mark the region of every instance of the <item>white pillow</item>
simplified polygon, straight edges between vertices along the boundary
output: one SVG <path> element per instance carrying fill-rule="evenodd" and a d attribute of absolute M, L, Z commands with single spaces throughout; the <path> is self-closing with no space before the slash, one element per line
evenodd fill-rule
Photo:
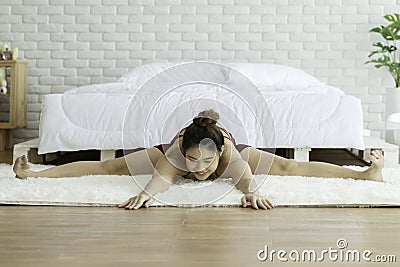
<path fill-rule="evenodd" d="M 336 87 L 327 85 L 319 85 L 315 86 L 310 86 L 304 89 L 303 91 L 321 93 L 330 94 L 341 95 L 345 95 L 345 93 L 340 89 Z"/>
<path fill-rule="evenodd" d="M 70 89 L 65 92 L 65 94 L 77 94 L 81 93 L 85 94 L 90 93 L 104 93 L 108 94 L 115 93 L 128 93 L 130 88 L 123 83 L 119 83 L 113 82 L 115 83 L 108 83 L 96 84 L 88 85 Z"/>
<path fill-rule="evenodd" d="M 198 81 L 219 82 L 226 83 L 229 78 L 229 69 L 223 65 L 219 64 L 214 64 L 211 62 L 160 62 L 144 64 L 134 68 L 133 70 L 125 74 L 119 78 L 118 82 L 129 83 L 131 87 L 140 87 L 145 82 L 154 76 L 163 72 L 160 79 L 164 81 L 166 80 L 177 81 Z M 179 65 L 179 67 L 173 68 L 171 67 Z"/>
<path fill-rule="evenodd" d="M 130 83 L 131 84 L 136 86 L 140 86 L 142 84 L 147 80 L 171 66 L 177 65 L 183 63 L 181 62 L 156 62 L 154 63 L 149 63 L 138 66 L 129 72 L 121 76 L 118 80 L 118 82 Z"/>
<path fill-rule="evenodd" d="M 225 63 L 234 69 L 230 73 L 228 83 L 231 84 L 242 84 L 247 82 L 246 77 L 252 81 L 260 90 L 280 90 L 285 91 L 298 90 L 302 90 L 312 86 L 320 86 L 324 84 L 317 79 L 304 71 L 303 71 L 293 67 L 277 64 L 259 63 Z"/>

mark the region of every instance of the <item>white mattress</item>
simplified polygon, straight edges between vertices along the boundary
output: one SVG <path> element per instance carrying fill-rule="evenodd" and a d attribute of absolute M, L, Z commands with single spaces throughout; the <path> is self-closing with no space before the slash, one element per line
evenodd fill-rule
<path fill-rule="evenodd" d="M 219 125 L 231 132 L 237 142 L 264 148 L 282 147 L 343 148 L 350 147 L 364 150 L 363 135 L 363 118 L 361 102 L 358 98 L 335 91 L 319 89 L 311 91 L 264 91 L 258 95 L 243 96 L 249 105 L 243 101 L 243 97 L 238 97 L 218 86 L 203 84 L 187 85 L 162 96 L 150 91 L 145 94 L 137 94 L 123 83 L 110 83 L 84 87 L 71 90 L 64 94 L 50 94 L 43 97 L 39 134 L 39 154 L 61 151 L 72 151 L 92 149 L 106 150 L 127 149 L 142 147 L 149 147 L 163 143 L 169 143 L 176 133 L 191 122 L 192 118 L 202 110 L 212 108 L 220 114 Z"/>

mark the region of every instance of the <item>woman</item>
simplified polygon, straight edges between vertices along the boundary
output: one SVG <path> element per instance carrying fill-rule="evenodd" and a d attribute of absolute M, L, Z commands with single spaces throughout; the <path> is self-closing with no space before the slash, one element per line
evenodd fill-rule
<path fill-rule="evenodd" d="M 247 206 L 247 201 L 251 202 L 251 206 L 256 209 L 269 209 L 274 207 L 265 197 L 258 194 L 252 176 L 257 174 L 310 176 L 317 177 L 335 177 L 367 180 L 382 181 L 383 155 L 378 151 L 373 151 L 369 158 L 373 163 L 366 171 L 358 171 L 343 167 L 321 162 L 298 162 L 292 159 L 287 159 L 250 146 L 236 143 L 234 138 L 224 129 L 216 125 L 220 115 L 211 109 L 201 112 L 193 119 L 193 123 L 181 130 L 179 134 L 167 145 L 160 145 L 129 154 L 123 157 L 101 162 L 76 162 L 54 167 L 38 172 L 30 171 L 26 156 L 22 156 L 16 159 L 13 169 L 17 178 L 36 177 L 74 177 L 88 175 L 112 174 L 117 175 L 137 175 L 152 174 L 152 178 L 141 193 L 118 206 L 128 209 L 138 209 L 143 206 L 147 208 L 153 201 L 153 196 L 168 189 L 176 175 L 197 180 L 215 179 L 219 177 L 232 179 L 237 189 L 241 190 L 245 194 L 241 199 L 243 208 Z"/>

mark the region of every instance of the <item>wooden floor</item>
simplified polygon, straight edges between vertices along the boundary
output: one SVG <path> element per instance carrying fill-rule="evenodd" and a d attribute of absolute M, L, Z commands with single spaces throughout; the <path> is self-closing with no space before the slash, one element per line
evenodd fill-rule
<path fill-rule="evenodd" d="M 274 250 L 297 251 L 301 253 L 305 250 L 315 250 L 318 256 L 325 249 L 338 249 L 337 242 L 340 238 L 345 239 L 348 245 L 344 250 L 372 251 L 371 259 L 378 255 L 395 255 L 397 260 L 400 256 L 400 209 L 388 208 L 351 209 L 345 208 L 278 208 L 268 211 L 238 208 L 154 208 L 131 211 L 109 207 L 48 207 L 0 206 L 0 266 L 273 266 L 288 265 L 279 261 L 275 256 L 274 260 L 259 261 L 257 254 L 267 246 L 269 251 Z M 313 266 L 331 266 L 335 262 L 326 257 L 324 261 Z M 296 266 L 310 266 L 310 261 L 300 263 L 291 263 Z M 398 266 L 397 263 L 382 263 L 378 266 Z M 364 261 L 357 266 L 367 266 Z"/>

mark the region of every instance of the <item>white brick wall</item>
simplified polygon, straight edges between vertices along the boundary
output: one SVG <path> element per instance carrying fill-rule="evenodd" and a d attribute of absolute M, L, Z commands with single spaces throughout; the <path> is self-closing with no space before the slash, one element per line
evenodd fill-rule
<path fill-rule="evenodd" d="M 4 42 L 20 48 L 20 58 L 29 61 L 28 128 L 14 131 L 14 137 L 17 142 L 38 136 L 38 125 L 42 94 L 61 93 L 76 86 L 113 81 L 133 67 L 145 62 L 185 59 L 193 59 L 230 61 L 234 60 L 286 64 L 305 70 L 327 84 L 339 87 L 346 92 L 362 99 L 365 117 L 364 126 L 372 131 L 373 135 L 383 137 L 383 123 L 385 87 L 394 86 L 391 77 L 383 70 L 377 70 L 371 65 L 364 65 L 373 43 L 379 38 L 367 32 L 370 28 L 384 22 L 382 16 L 387 13 L 400 12 L 400 0 L 41 0 L 0 0 L 0 44 Z"/>

